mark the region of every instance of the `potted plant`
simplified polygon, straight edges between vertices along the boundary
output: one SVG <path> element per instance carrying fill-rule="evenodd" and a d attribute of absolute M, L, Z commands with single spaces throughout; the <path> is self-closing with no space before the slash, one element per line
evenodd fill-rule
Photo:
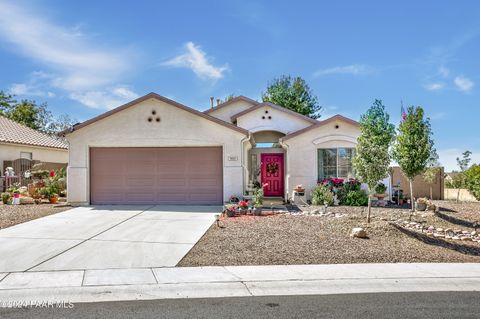
<path fill-rule="evenodd" d="M 400 191 L 398 197 L 398 205 L 402 206 L 404 203 L 404 197 L 403 192 Z"/>
<path fill-rule="evenodd" d="M 375 195 L 379 200 L 383 200 L 385 196 L 385 193 L 387 189 L 386 185 L 382 183 L 380 183 L 376 185 L 375 189 L 376 195 Z"/>
<path fill-rule="evenodd" d="M 5 192 L 1 194 L 1 196 L 3 204 L 9 204 L 11 197 L 10 193 L 6 192 Z"/>
<path fill-rule="evenodd" d="M 246 214 L 248 209 L 248 202 L 243 200 L 238 203 L 238 207 L 240 214 Z"/>
<path fill-rule="evenodd" d="M 255 209 L 254 211 L 254 215 L 259 216 L 261 215 L 263 204 L 264 194 L 263 187 L 260 187 L 255 190 L 253 197 L 253 201 Z"/>
<path fill-rule="evenodd" d="M 235 205 L 226 205 L 226 209 L 225 211 L 228 217 L 235 217 L 236 212 L 237 208 L 237 206 Z"/>

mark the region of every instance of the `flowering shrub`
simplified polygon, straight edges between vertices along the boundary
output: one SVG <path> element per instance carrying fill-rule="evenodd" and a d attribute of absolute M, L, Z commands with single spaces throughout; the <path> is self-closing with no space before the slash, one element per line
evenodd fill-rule
<path fill-rule="evenodd" d="M 342 187 L 344 183 L 344 180 L 340 178 L 329 178 L 327 179 L 321 180 L 319 184 L 324 185 L 330 188 L 335 188 Z"/>
<path fill-rule="evenodd" d="M 248 202 L 246 201 L 241 201 L 238 203 L 238 207 L 240 208 L 244 208 L 244 209 L 248 208 Z"/>

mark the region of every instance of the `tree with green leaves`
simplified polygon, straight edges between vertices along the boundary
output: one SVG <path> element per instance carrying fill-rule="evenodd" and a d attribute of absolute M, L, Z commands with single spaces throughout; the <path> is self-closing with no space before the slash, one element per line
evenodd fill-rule
<path fill-rule="evenodd" d="M 399 165 L 403 173 L 409 181 L 410 187 L 410 193 L 411 207 L 412 213 L 415 209 L 415 203 L 413 193 L 413 181 L 416 176 L 424 172 L 428 165 L 436 156 L 436 154 L 429 117 L 425 118 L 423 107 L 412 107 L 407 108 L 407 113 L 403 120 L 399 126 L 396 142 L 393 148 L 393 157 Z"/>
<path fill-rule="evenodd" d="M 263 102 L 270 102 L 281 106 L 314 119 L 319 118 L 322 107 L 318 105 L 318 99 L 313 93 L 306 81 L 300 77 L 292 77 L 289 75 L 284 75 L 279 78 L 274 79 L 268 86 L 266 90 L 262 95 Z"/>
<path fill-rule="evenodd" d="M 469 167 L 469 165 L 471 161 L 470 155 L 473 153 L 467 149 L 466 151 L 462 153 L 462 157 L 461 159 L 458 157 L 456 158 L 457 164 L 462 172 L 466 171 Z"/>
<path fill-rule="evenodd" d="M 388 171 L 391 160 L 389 149 L 395 137 L 395 126 L 389 122 L 389 117 L 381 100 L 375 100 L 373 104 L 360 119 L 360 135 L 357 140 L 356 152 L 353 159 L 353 166 L 359 179 L 368 186 L 368 207 L 367 222 L 370 223 L 371 209 L 371 198 L 379 181 L 388 176 Z"/>
<path fill-rule="evenodd" d="M 66 114 L 63 114 L 56 117 L 48 110 L 46 103 L 39 104 L 33 100 L 22 100 L 19 102 L 15 101 L 13 96 L 2 91 L 0 91 L 0 115 L 31 128 L 48 134 L 53 135 L 71 126 L 77 122 Z"/>

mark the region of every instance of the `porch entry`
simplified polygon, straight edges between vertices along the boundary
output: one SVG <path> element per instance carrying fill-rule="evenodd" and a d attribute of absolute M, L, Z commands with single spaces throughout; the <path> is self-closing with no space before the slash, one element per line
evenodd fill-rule
<path fill-rule="evenodd" d="M 261 156 L 261 180 L 262 184 L 269 184 L 264 187 L 264 195 L 272 197 L 283 197 L 284 193 L 284 153 L 262 153 Z"/>

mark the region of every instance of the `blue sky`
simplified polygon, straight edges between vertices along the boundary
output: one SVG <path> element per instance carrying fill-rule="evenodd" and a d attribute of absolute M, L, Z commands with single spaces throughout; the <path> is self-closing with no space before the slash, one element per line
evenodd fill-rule
<path fill-rule="evenodd" d="M 324 108 L 324 118 L 337 113 L 356 119 L 378 98 L 383 100 L 395 125 L 400 120 L 400 100 L 406 105 L 422 105 L 430 117 L 441 162 L 449 169 L 455 168 L 455 157 L 466 149 L 473 151 L 474 161 L 480 162 L 479 106 L 480 74 L 480 2 L 476 1 L 270 1 L 67 1 L 55 0 L 33 1 L 0 1 L 0 88 L 24 98 L 47 102 L 53 112 L 66 113 L 82 121 L 144 94 L 153 91 L 200 110 L 208 108 L 210 96 L 223 97 L 229 94 L 244 95 L 258 99 L 270 80 L 283 74 L 302 76 L 308 82 Z"/>

